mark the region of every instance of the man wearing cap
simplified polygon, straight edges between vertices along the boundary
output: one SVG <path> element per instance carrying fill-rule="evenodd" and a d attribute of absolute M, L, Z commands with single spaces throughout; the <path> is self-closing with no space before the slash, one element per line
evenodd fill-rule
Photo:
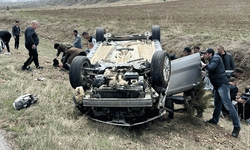
<path fill-rule="evenodd" d="M 224 67 L 223 62 L 221 57 L 217 55 L 214 55 L 214 50 L 210 48 L 208 48 L 203 52 L 204 59 L 209 61 L 208 65 L 202 62 L 202 67 L 203 67 L 207 70 L 209 78 L 214 87 L 214 102 L 215 108 L 214 107 L 213 117 L 209 120 L 205 122 L 207 123 L 216 124 L 219 122 L 222 106 L 223 103 L 225 107 L 229 112 L 230 114 L 230 117 L 232 120 L 234 128 L 232 134 L 233 137 L 238 137 L 240 131 L 240 127 L 241 127 L 237 112 L 231 101 L 230 95 L 229 82 L 226 76 Z"/>
<path fill-rule="evenodd" d="M 192 55 L 192 52 L 190 47 L 185 47 L 183 50 L 183 55 L 185 56 Z"/>
<path fill-rule="evenodd" d="M 73 33 L 75 37 L 75 39 L 72 45 L 77 48 L 82 49 L 82 47 L 81 36 L 79 35 L 77 30 L 74 30 Z"/>

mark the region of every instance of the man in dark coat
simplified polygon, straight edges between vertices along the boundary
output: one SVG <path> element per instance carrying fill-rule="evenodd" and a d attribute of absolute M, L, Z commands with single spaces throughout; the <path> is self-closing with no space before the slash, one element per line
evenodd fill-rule
<path fill-rule="evenodd" d="M 222 58 L 225 69 L 226 70 L 234 70 L 235 68 L 235 64 L 233 58 L 231 54 L 225 51 L 223 46 L 219 45 L 220 46 L 217 46 L 218 53 L 215 54 L 221 56 L 221 58 Z"/>
<path fill-rule="evenodd" d="M 30 69 L 29 65 L 34 61 L 36 68 L 36 69 L 40 69 L 44 68 L 40 66 L 39 63 L 38 58 L 38 54 L 37 47 L 39 43 L 39 39 L 38 36 L 35 31 L 38 27 L 38 22 L 35 20 L 33 20 L 30 26 L 26 28 L 25 33 L 25 46 L 26 48 L 29 52 L 29 57 L 22 67 L 23 70 L 30 70 Z"/>
<path fill-rule="evenodd" d="M 239 119 L 237 112 L 231 101 L 230 94 L 229 83 L 225 73 L 225 70 L 222 59 L 219 55 L 214 55 L 214 50 L 210 48 L 208 48 L 203 54 L 205 60 L 209 60 L 209 64 L 202 63 L 202 67 L 205 67 L 208 73 L 208 76 L 210 80 L 214 87 L 214 104 L 215 108 L 214 109 L 213 116 L 210 120 L 206 121 L 207 123 L 216 124 L 219 122 L 221 112 L 222 104 L 224 104 L 225 108 L 229 111 L 230 115 L 230 117 L 232 120 L 234 128 L 232 134 L 233 137 L 238 137 L 240 130 L 241 125 Z"/>
<path fill-rule="evenodd" d="M 19 21 L 15 21 L 15 24 L 12 28 L 12 34 L 15 41 L 14 47 L 16 48 L 14 49 L 18 49 L 19 47 L 19 40 L 21 35 L 20 32 Z"/>
<path fill-rule="evenodd" d="M 6 46 L 8 52 L 4 54 L 9 54 L 10 56 L 11 52 L 10 54 L 9 42 L 11 38 L 11 33 L 7 31 L 0 31 L 0 37 Z"/>

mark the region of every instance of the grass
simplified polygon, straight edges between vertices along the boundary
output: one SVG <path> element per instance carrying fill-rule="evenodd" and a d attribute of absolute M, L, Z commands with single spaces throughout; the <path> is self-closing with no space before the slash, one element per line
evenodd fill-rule
<path fill-rule="evenodd" d="M 46 68 L 42 70 L 36 70 L 34 64 L 31 65 L 32 71 L 22 71 L 21 66 L 28 57 L 28 53 L 24 46 L 24 38 L 21 37 L 20 50 L 11 49 L 12 55 L 0 55 L 0 128 L 10 133 L 9 139 L 14 149 L 56 149 L 61 150 L 74 149 L 177 149 L 249 149 L 249 125 L 242 122 L 242 133 L 238 139 L 231 137 L 232 126 L 231 121 L 220 119 L 220 126 L 203 125 L 203 120 L 183 114 L 176 113 L 174 120 L 170 120 L 166 117 L 152 122 L 148 126 L 139 128 L 123 128 L 94 122 L 74 109 L 72 98 L 76 92 L 70 87 L 68 72 L 53 68 L 52 61 L 56 54 L 52 44 L 56 42 L 73 42 L 72 29 L 78 29 L 80 33 L 87 30 L 94 35 L 95 27 L 104 26 L 108 32 L 115 34 L 124 34 L 139 33 L 150 30 L 152 24 L 159 24 L 161 27 L 162 47 L 170 53 L 176 53 L 180 58 L 183 47 L 188 46 L 200 45 L 202 49 L 209 47 L 214 47 L 218 44 L 224 45 L 234 56 L 236 65 L 249 70 L 249 16 L 249 2 L 238 0 L 205 0 L 201 2 L 197 0 L 181 0 L 172 2 L 137 6 L 129 6 L 90 8 L 68 8 L 52 10 L 48 8 L 34 10 L 30 9 L 13 10 L 1 12 L 0 18 L 1 22 L 0 29 L 11 29 L 13 20 L 17 18 L 20 20 L 21 29 L 24 30 L 31 20 L 36 19 L 41 23 L 37 31 L 41 40 L 38 47 L 40 64 Z M 30 107 L 19 111 L 13 110 L 12 103 L 16 98 L 25 93 L 30 93 L 38 96 L 38 102 Z M 249 82 L 247 71 L 240 83 L 240 90 Z M 210 119 L 213 108 L 206 108 L 203 119 Z M 40 77 L 45 77 L 46 81 L 36 81 Z M 12 38 L 10 46 L 14 46 Z"/>

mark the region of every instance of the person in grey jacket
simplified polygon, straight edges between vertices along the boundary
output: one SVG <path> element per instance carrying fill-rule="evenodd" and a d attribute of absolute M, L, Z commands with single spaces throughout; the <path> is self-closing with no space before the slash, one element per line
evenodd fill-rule
<path fill-rule="evenodd" d="M 77 48 L 82 49 L 82 45 L 81 36 L 79 35 L 77 30 L 74 30 L 73 33 L 75 37 L 75 39 L 72 45 Z"/>
<path fill-rule="evenodd" d="M 38 58 L 38 54 L 37 47 L 39 43 L 39 39 L 38 36 L 35 31 L 38 27 L 38 22 L 35 20 L 33 20 L 30 26 L 26 28 L 25 33 L 25 46 L 26 48 L 29 52 L 29 57 L 22 67 L 23 70 L 30 70 L 29 64 L 30 65 L 34 60 L 35 65 L 37 69 L 41 69 L 44 68 L 40 66 L 39 63 Z"/>
<path fill-rule="evenodd" d="M 217 46 L 218 53 L 215 54 L 221 56 L 221 58 L 222 58 L 225 69 L 226 70 L 234 70 L 235 68 L 235 64 L 233 58 L 231 54 L 225 51 L 223 46 L 219 45 L 220 46 Z"/>
<path fill-rule="evenodd" d="M 214 87 L 214 104 L 215 108 L 214 109 L 213 116 L 210 120 L 206 121 L 207 123 L 216 124 L 219 122 L 222 106 L 223 103 L 225 107 L 229 112 L 230 114 L 230 117 L 232 120 L 234 128 L 232 134 L 233 137 L 238 137 L 240 130 L 241 125 L 239 119 L 237 112 L 231 101 L 230 95 L 229 82 L 226 76 L 224 67 L 221 56 L 215 55 L 214 54 L 214 50 L 210 48 L 209 48 L 204 52 L 203 53 L 204 59 L 209 61 L 208 65 L 202 62 L 202 68 L 203 66 L 207 70 L 209 78 Z"/>

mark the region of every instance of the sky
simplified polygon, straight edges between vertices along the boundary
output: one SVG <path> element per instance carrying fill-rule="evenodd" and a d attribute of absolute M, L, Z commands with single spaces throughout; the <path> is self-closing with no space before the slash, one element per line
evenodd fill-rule
<path fill-rule="evenodd" d="M 36 0 L 0 0 L 0 2 L 20 2 L 33 1 L 38 1 Z"/>

